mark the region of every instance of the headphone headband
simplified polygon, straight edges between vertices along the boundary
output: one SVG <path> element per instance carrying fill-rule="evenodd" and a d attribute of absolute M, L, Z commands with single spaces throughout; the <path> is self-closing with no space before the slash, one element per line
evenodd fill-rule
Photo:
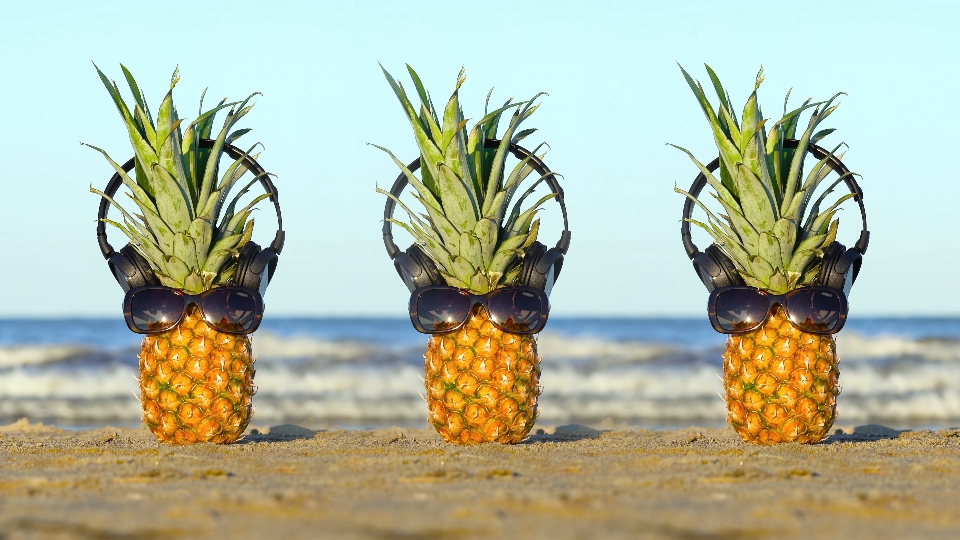
<path fill-rule="evenodd" d="M 259 177 L 260 182 L 264 189 L 269 195 L 269 199 L 273 202 L 278 220 L 278 230 L 270 246 L 277 254 L 281 253 L 284 244 L 285 236 L 282 225 L 282 218 L 277 189 L 268 175 L 255 159 L 231 144 L 224 143 L 223 150 L 234 160 L 243 160 L 245 166 L 250 172 Z M 104 220 L 107 216 L 110 204 L 106 198 L 102 198 L 99 208 L 97 223 L 97 238 L 103 257 L 108 260 L 116 253 L 107 240 L 106 225 Z M 115 173 L 111 178 L 103 192 L 112 198 L 123 183 L 119 173 Z M 202 137 L 199 141 L 199 147 L 207 149 L 212 148 L 216 141 Z M 132 158 L 122 165 L 123 172 L 129 172 L 134 168 L 136 158 Z"/>
<path fill-rule="evenodd" d="M 569 229 L 566 207 L 564 201 L 564 193 L 555 176 L 540 158 L 518 145 L 510 143 L 509 150 L 515 157 L 521 160 L 528 159 L 528 164 L 545 179 L 552 192 L 556 194 L 555 198 L 560 206 L 563 218 L 564 229 L 555 248 L 565 255 L 569 247 L 571 235 Z M 403 253 L 393 240 L 391 219 L 396 205 L 394 199 L 388 197 L 385 205 L 382 234 L 386 250 L 391 259 L 395 259 L 398 254 Z M 401 172 L 391 188 L 390 193 L 399 198 L 408 182 L 405 172 Z M 486 139 L 484 143 L 484 149 L 494 149 L 499 147 L 501 140 L 497 139 Z M 418 158 L 409 164 L 407 168 L 411 173 L 416 171 L 420 166 L 421 159 Z"/>
<path fill-rule="evenodd" d="M 860 210 L 862 221 L 862 230 L 859 238 L 854 246 L 862 255 L 866 252 L 868 246 L 870 233 L 867 227 L 866 211 L 863 202 L 863 192 L 853 176 L 847 168 L 837 157 L 815 144 L 809 142 L 807 150 L 819 161 L 830 156 L 826 163 L 832 170 L 843 176 L 844 183 L 853 194 Z M 692 241 L 689 218 L 690 220 L 694 207 L 694 201 L 687 197 L 683 210 L 683 218 L 681 222 L 681 237 L 688 257 L 692 260 L 700 253 L 697 247 Z M 707 183 L 706 176 L 701 172 L 694 181 L 689 191 L 693 197 L 697 197 Z M 784 139 L 784 148 L 793 149 L 798 147 L 800 141 L 795 139 Z M 719 168 L 720 160 L 719 157 L 709 163 L 706 167 L 711 173 Z"/>

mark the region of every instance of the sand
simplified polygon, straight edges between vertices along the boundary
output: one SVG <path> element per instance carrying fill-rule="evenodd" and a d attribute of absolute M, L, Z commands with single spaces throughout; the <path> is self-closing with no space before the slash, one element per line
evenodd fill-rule
<path fill-rule="evenodd" d="M 254 430 L 237 444 L 180 447 L 158 444 L 145 429 L 106 428 L 84 431 L 66 431 L 23 420 L 0 428 L 0 539 L 337 538 L 413 539 L 508 538 L 754 539 L 759 538 L 960 538 L 960 430 L 898 432 L 878 425 L 849 428 L 820 444 L 762 447 L 743 444 L 730 429 L 636 430 L 625 428 L 601 430 L 576 425 L 548 428 L 519 445 L 454 446 L 443 443 L 432 430 L 399 428 L 359 431 L 313 431 L 292 425 Z"/>

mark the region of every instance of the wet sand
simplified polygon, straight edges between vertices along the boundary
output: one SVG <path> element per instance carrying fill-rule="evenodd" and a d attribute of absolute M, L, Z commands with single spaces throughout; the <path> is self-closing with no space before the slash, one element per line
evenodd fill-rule
<path fill-rule="evenodd" d="M 178 447 L 158 444 L 146 430 L 110 428 L 72 432 L 23 421 L 0 428 L 0 539 L 335 538 L 415 539 L 508 538 L 754 539 L 759 538 L 960 538 L 960 430 L 899 432 L 876 426 L 851 427 L 819 444 L 764 447 L 742 444 L 731 430 L 698 428 L 664 431 L 620 429 L 599 430 L 578 426 L 548 428 L 519 445 L 452 446 L 442 443 L 433 430 L 397 428 L 362 431 L 312 431 L 295 426 L 260 428 L 235 445 Z"/>

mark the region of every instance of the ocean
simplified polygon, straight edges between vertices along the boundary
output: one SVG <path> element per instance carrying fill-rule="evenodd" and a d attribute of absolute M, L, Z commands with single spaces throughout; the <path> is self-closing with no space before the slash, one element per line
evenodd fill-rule
<path fill-rule="evenodd" d="M 553 317 L 538 338 L 542 365 L 539 423 L 554 425 L 565 423 L 660 428 L 724 425 L 725 414 L 720 377 L 724 337 L 714 332 L 705 317 L 668 319 L 609 319 Z M 426 336 L 416 333 L 407 319 L 307 318 L 275 318 L 268 315 L 253 337 L 256 368 L 253 426 L 295 423 L 313 428 L 334 427 L 426 426 L 421 377 Z M 0 319 L 0 424 L 23 418 L 69 428 L 139 425 L 140 419 L 136 377 L 139 340 L 118 317 L 99 319 Z M 879 423 L 899 428 L 960 426 L 960 318 L 851 318 L 837 339 L 841 367 L 837 425 Z"/>

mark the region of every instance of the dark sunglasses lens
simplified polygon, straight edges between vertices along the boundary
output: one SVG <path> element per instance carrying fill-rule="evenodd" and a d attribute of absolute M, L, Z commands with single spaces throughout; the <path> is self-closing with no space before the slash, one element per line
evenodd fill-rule
<path fill-rule="evenodd" d="M 537 294 L 527 290 L 506 288 L 490 293 L 487 301 L 488 315 L 495 324 L 505 331 L 509 332 L 522 333 L 530 332 L 536 329 L 546 308 Z"/>
<path fill-rule="evenodd" d="M 130 309 L 134 326 L 139 330 L 145 332 L 161 332 L 173 328 L 180 320 L 184 312 L 184 298 L 172 290 L 156 289 L 147 289 L 136 293 L 131 299 Z"/>
<path fill-rule="evenodd" d="M 835 292 L 819 289 L 799 289 L 788 297 L 786 306 L 791 321 L 801 329 L 812 332 L 830 332 L 838 327 L 842 313 L 842 303 L 840 298 Z"/>
<path fill-rule="evenodd" d="M 258 302 L 252 292 L 235 288 L 212 289 L 203 296 L 202 305 L 205 321 L 218 330 L 230 333 L 241 333 L 249 331 L 253 328 L 256 320 Z"/>
<path fill-rule="evenodd" d="M 716 298 L 714 307 L 719 325 L 724 331 L 733 332 L 742 332 L 752 330 L 760 326 L 767 315 L 769 308 L 769 301 L 766 296 L 757 290 L 743 289 L 730 289 L 719 294 Z"/>
<path fill-rule="evenodd" d="M 452 289 L 435 289 L 424 291 L 418 296 L 416 303 L 416 315 L 421 326 L 428 332 L 441 332 L 454 329 L 467 319 L 470 313 L 471 306 L 469 297 L 458 290 Z"/>

